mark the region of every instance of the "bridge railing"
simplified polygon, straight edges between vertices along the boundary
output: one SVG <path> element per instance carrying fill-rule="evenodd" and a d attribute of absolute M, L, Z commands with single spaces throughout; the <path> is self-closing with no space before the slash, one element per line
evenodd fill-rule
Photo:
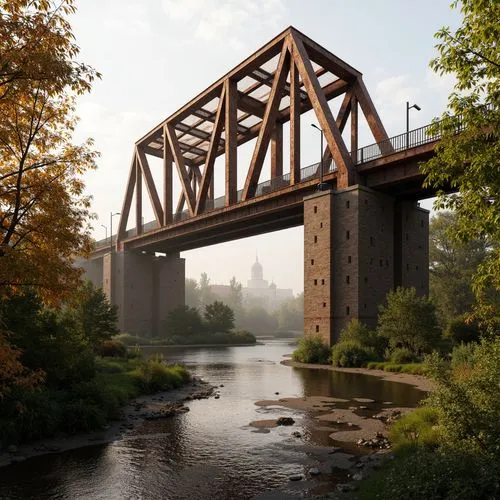
<path fill-rule="evenodd" d="M 359 164 L 371 161 L 393 153 L 402 151 L 438 140 L 440 137 L 440 133 L 430 133 L 434 124 L 429 124 L 422 127 L 397 135 L 386 140 L 357 149 L 356 163 Z"/>

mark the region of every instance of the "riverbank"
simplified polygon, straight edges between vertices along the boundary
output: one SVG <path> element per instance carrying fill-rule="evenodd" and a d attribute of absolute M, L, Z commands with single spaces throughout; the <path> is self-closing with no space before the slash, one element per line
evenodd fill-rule
<path fill-rule="evenodd" d="M 376 369 L 360 368 L 347 368 L 337 367 L 330 365 L 325 365 L 304 363 L 296 362 L 288 359 L 281 361 L 281 364 L 292 367 L 334 371 L 348 373 L 355 373 L 377 377 L 392 382 L 396 382 L 410 385 L 422 391 L 427 392 L 432 391 L 434 387 L 433 381 L 424 376 L 406 373 L 392 372 L 388 372 Z"/>
<path fill-rule="evenodd" d="M 112 442 L 122 438 L 146 420 L 156 420 L 169 417 L 190 410 L 183 403 L 190 400 L 210 398 L 215 392 L 215 387 L 200 379 L 195 378 L 180 388 L 137 397 L 129 402 L 123 409 L 119 418 L 110 422 L 100 430 L 72 435 L 60 434 L 52 438 L 44 439 L 14 447 L 10 447 L 10 451 L 0 452 L 0 468 L 11 464 L 21 462 L 32 457 L 54 453 L 59 453 L 70 450 Z"/>

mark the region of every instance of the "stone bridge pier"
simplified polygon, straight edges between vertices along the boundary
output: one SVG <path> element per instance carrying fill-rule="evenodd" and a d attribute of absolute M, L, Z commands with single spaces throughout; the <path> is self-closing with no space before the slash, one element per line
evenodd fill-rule
<path fill-rule="evenodd" d="M 340 332 L 353 319 L 358 319 L 373 328 L 377 325 L 378 305 L 384 303 L 387 292 L 399 286 L 415 287 L 419 295 L 427 295 L 429 287 L 428 262 L 428 237 L 429 213 L 413 201 L 403 201 L 359 185 L 345 189 L 321 191 L 304 199 L 304 331 L 306 336 L 320 334 L 329 345 L 337 342 Z"/>
<path fill-rule="evenodd" d="M 144 337 L 161 336 L 164 331 L 164 323 L 170 311 L 180 305 L 184 305 L 185 295 L 185 259 L 179 257 L 179 253 L 174 253 L 163 256 L 156 256 L 151 253 L 125 251 L 108 253 L 90 260 L 78 263 L 84 270 L 84 277 L 92 282 L 95 286 L 102 287 L 110 302 L 118 307 L 118 328 L 123 332 Z"/>

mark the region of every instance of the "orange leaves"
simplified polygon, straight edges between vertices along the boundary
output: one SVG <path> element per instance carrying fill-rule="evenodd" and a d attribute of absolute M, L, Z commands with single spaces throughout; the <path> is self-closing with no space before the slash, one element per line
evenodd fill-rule
<path fill-rule="evenodd" d="M 74 257 L 89 251 L 91 243 L 89 231 L 90 201 L 84 194 L 83 173 L 96 167 L 97 154 L 90 139 L 79 145 L 72 144 L 72 135 L 78 119 L 74 116 L 75 95 L 89 91 L 92 80 L 100 75 L 90 67 L 75 60 L 79 51 L 65 16 L 75 11 L 73 0 L 60 3 L 49 0 L 13 0 L 0 4 L 0 294 L 9 288 L 21 291 L 24 287 L 35 287 L 47 303 L 57 304 L 78 285 L 80 274 L 71 264 Z"/>
<path fill-rule="evenodd" d="M 40 384 L 43 380 L 43 372 L 39 370 L 34 372 L 24 367 L 19 359 L 22 352 L 9 344 L 4 334 L 0 331 L 0 400 L 6 397 L 15 387 L 24 388 L 33 388 Z"/>

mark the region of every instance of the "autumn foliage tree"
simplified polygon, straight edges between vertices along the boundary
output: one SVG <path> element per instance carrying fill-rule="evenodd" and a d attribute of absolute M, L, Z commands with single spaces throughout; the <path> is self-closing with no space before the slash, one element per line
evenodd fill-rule
<path fill-rule="evenodd" d="M 79 50 L 74 41 L 71 27 L 66 18 L 75 11 L 74 0 L 11 0 L 0 3 L 0 297 L 7 291 L 21 291 L 26 287 L 35 288 L 47 303 L 57 303 L 71 290 L 76 288 L 80 273 L 71 263 L 74 257 L 90 250 L 89 219 L 89 197 L 84 194 L 83 173 L 94 168 L 97 155 L 90 139 L 82 144 L 74 144 L 72 138 L 77 120 L 74 113 L 76 97 L 90 90 L 93 80 L 100 76 L 95 70 L 76 60 Z"/>

